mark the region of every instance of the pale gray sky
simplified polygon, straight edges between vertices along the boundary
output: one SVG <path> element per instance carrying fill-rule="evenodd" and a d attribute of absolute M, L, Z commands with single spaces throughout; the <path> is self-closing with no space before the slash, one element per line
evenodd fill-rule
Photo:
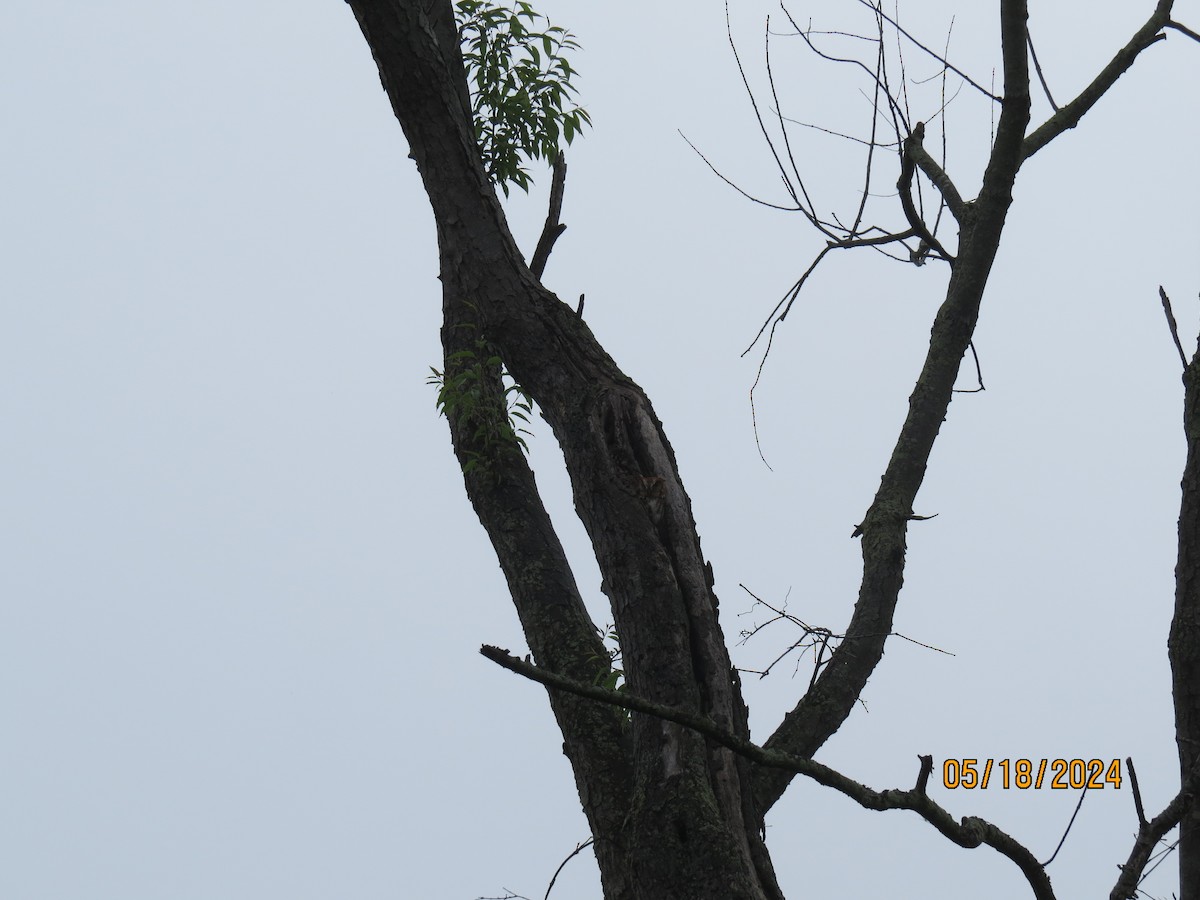
<path fill-rule="evenodd" d="M 468 506 L 426 374 L 439 361 L 436 250 L 429 206 L 352 15 L 342 2 L 42 2 L 0 10 L 0 109 L 3 114 L 0 303 L 0 721 L 0 896 L 17 900 L 385 900 L 542 894 L 551 872 L 587 831 L 543 692 L 479 658 L 481 642 L 524 648 L 494 557 Z M 1187 347 L 1198 329 L 1197 46 L 1175 36 L 1150 50 L 1081 126 L 1027 164 L 977 335 L 988 391 L 955 400 L 916 511 L 939 517 L 914 526 L 897 630 L 955 656 L 893 642 L 855 713 L 819 758 L 875 788 L 911 786 L 917 757 L 1135 757 L 1150 810 L 1160 809 L 1177 785 L 1166 654 L 1182 449 L 1179 367 L 1155 293 L 1160 282 L 1172 293 Z M 829 259 L 780 331 L 758 400 L 766 469 L 756 454 L 747 401 L 755 361 L 737 357 L 777 299 L 821 245 L 799 218 L 749 205 L 707 172 L 676 132 L 680 129 L 746 188 L 782 199 L 726 44 L 722 3 L 588 4 L 544 0 L 539 6 L 580 38 L 579 85 L 596 127 L 571 149 L 563 235 L 545 278 L 565 299 L 586 291 L 590 327 L 656 402 L 689 487 L 731 641 L 754 619 L 740 582 L 818 625 L 844 626 L 857 586 L 859 549 L 848 535 L 870 501 L 902 418 L 946 274 L 861 255 Z M 866 812 L 826 790 L 798 781 L 770 815 L 768 841 L 788 896 L 1026 896 L 1019 873 L 992 852 L 958 850 L 911 814 Z M 1075 93 L 1147 16 L 1153 3 L 1033 3 L 1038 52 L 1060 102 Z M 1128 789 L 1092 793 L 1051 875 L 1063 899 L 1107 893 L 1136 826 Z M 864 87 L 782 38 L 772 47 L 786 115 L 861 133 Z M 943 791 L 934 793 L 955 815 L 984 815 L 1047 858 L 1077 801 L 1063 791 Z M 940 46 L 956 9 L 952 58 L 986 83 L 998 61 L 994 4 L 928 2 L 905 9 L 906 24 Z M 609 621 L 551 437 L 543 428 L 532 442 L 533 461 L 600 623 Z M 859 184 L 857 148 L 806 132 L 797 149 L 823 210 L 852 206 Z M 969 89 L 950 108 L 950 173 L 973 194 L 992 113 Z M 746 684 L 756 738 L 763 739 L 808 683 L 806 666 Z M 761 27 L 772 3 L 744 0 L 733 15 L 744 63 L 762 88 Z M 510 205 L 517 240 L 531 247 L 545 207 L 546 179 Z M 820 28 L 860 28 L 862 10 L 849 0 L 790 7 Z M 553 897 L 600 897 L 594 864 L 585 853 L 565 869 Z M 737 664 L 760 669 L 793 638 L 780 625 L 734 653 Z M 1157 897 L 1176 889 L 1173 860 L 1145 885 Z M 913 100 L 917 119 L 937 108 L 932 85 Z M 1178 18 L 1200 25 L 1200 3 L 1179 0 Z M 936 69 L 910 49 L 910 73 L 923 79 Z"/>

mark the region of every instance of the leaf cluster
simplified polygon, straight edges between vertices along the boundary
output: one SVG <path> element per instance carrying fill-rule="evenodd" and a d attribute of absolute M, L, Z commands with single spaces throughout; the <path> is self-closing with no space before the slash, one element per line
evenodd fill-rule
<path fill-rule="evenodd" d="M 594 681 L 595 685 L 608 690 L 622 693 L 627 690 L 627 685 L 624 669 L 618 665 L 622 659 L 622 654 L 619 635 L 615 624 L 609 624 L 603 629 L 598 629 L 605 643 L 611 645 L 605 647 L 609 660 L 610 668 L 608 672 L 598 675 Z M 630 712 L 625 709 L 625 718 L 629 718 Z"/>
<path fill-rule="evenodd" d="M 475 348 L 459 350 L 448 357 L 446 371 L 432 367 L 427 383 L 438 387 L 436 402 L 439 413 L 445 416 L 456 415 L 473 426 L 472 441 L 483 450 L 470 450 L 462 471 L 467 473 L 486 466 L 487 455 L 496 448 L 507 446 L 528 453 L 528 445 L 524 436 L 533 434 L 526 428 L 533 412 L 533 401 L 529 394 L 502 369 L 502 361 L 488 341 L 481 338 L 475 341 Z M 506 416 L 501 419 L 494 415 L 486 397 L 488 374 L 501 369 L 504 391 Z"/>
<path fill-rule="evenodd" d="M 588 112 L 571 100 L 577 92 L 571 81 L 577 73 L 566 57 L 579 46 L 571 33 L 551 23 L 524 0 L 507 5 L 486 0 L 456 0 L 455 8 L 470 91 L 475 132 L 483 164 L 490 178 L 508 195 L 510 183 L 527 192 L 532 179 L 522 162 L 532 159 L 552 159 L 564 143 L 569 145 L 584 126 L 592 124 Z"/>

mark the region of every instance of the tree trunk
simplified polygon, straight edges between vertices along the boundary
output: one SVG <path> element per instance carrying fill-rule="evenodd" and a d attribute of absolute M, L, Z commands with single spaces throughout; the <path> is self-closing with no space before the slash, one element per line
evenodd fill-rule
<path fill-rule="evenodd" d="M 469 496 L 498 554 L 537 664 L 584 682 L 603 676 L 605 658 L 521 453 L 504 430 L 505 410 L 498 358 L 534 398 L 563 450 L 578 513 L 591 539 L 620 637 L 628 688 L 647 700 L 704 715 L 725 730 L 748 737 L 746 710 L 718 621 L 718 602 L 670 445 L 645 393 L 617 367 L 576 313 L 543 288 L 524 263 L 480 163 L 472 131 L 466 84 L 450 0 L 350 0 L 430 198 L 438 233 L 444 304 L 447 383 L 473 365 L 471 404 L 446 410 Z M 635 713 L 629 719 L 552 693 L 553 705 L 594 837 L 606 898 L 781 899 L 762 835 L 762 815 L 791 777 L 757 772 L 730 751 L 676 724 Z M 865 636 L 844 643 L 815 690 L 772 738 L 782 748 L 811 754 L 841 725 L 882 652 L 900 586 L 907 521 L 973 328 L 1008 206 L 1028 109 L 1028 93 L 1007 104 L 998 133 L 998 159 L 963 238 L 962 259 L 934 327 L 929 357 L 881 491 L 862 525 L 867 570 L 851 633 Z"/>
<path fill-rule="evenodd" d="M 508 421 L 502 364 L 537 403 L 563 451 L 578 514 L 589 535 L 620 639 L 628 690 L 647 701 L 706 718 L 724 732 L 748 739 L 747 713 L 718 620 L 718 601 L 670 444 L 647 396 L 611 359 L 579 316 L 540 284 L 522 259 L 479 158 L 451 0 L 350 0 L 429 196 L 438 234 L 444 317 L 446 411 L 468 495 L 497 553 L 536 665 L 582 684 L 596 683 L 610 674 L 609 661 Z M 928 354 L 878 492 L 860 527 L 864 568 L 858 601 L 844 639 L 811 689 L 765 744 L 768 749 L 809 757 L 841 726 L 882 655 L 903 580 L 907 524 L 976 324 L 1021 163 L 1081 117 L 1157 35 L 1171 9 L 1167 0 L 1090 88 L 1027 139 L 1030 101 L 1025 0 L 1001 0 L 1005 98 L 979 198 L 964 204 L 945 174 L 927 169 L 961 227 L 950 283 L 933 325 Z M 763 817 L 794 775 L 782 768 L 757 769 L 716 741 L 658 717 L 624 712 L 551 689 L 550 698 L 594 840 L 607 900 L 783 900 L 763 840 Z M 1185 377 L 1188 456 L 1180 530 L 1177 605 L 1170 641 L 1181 768 L 1187 777 L 1200 755 L 1200 372 L 1194 360 Z M 1200 813 L 1185 817 L 1181 853 L 1182 900 L 1200 900 Z M 923 125 L 904 142 L 901 196 L 907 200 Z M 906 210 L 916 235 L 924 233 L 914 211 Z"/>
<path fill-rule="evenodd" d="M 1187 455 L 1183 477 L 1176 579 L 1176 602 L 1168 644 L 1171 669 L 1181 778 L 1185 782 L 1194 775 L 1200 755 L 1200 357 L 1198 353 L 1185 370 L 1184 422 L 1187 445 Z M 1200 900 L 1200 805 L 1193 804 L 1182 820 L 1179 846 L 1180 900 Z"/>
<path fill-rule="evenodd" d="M 717 619 L 717 602 L 670 446 L 644 392 L 618 368 L 578 316 L 534 279 L 515 245 L 475 149 L 458 40 L 450 1 L 350 0 L 427 189 L 437 226 L 444 297 L 446 379 L 495 352 L 539 406 L 564 451 L 580 516 L 591 538 L 620 637 L 629 689 L 651 700 L 704 714 L 731 731 L 747 734 L 745 710 Z M 730 751 L 674 724 L 635 714 L 627 725 L 619 712 L 592 710 L 569 697 L 552 698 L 594 837 L 606 897 L 773 900 L 781 897 L 762 839 L 762 822 L 751 801 L 749 766 Z M 595 636 L 523 458 L 503 433 L 504 405 L 495 361 L 480 376 L 470 415 L 448 410 L 456 452 L 466 468 L 467 491 L 496 548 L 537 663 L 583 681 L 600 671 Z M 553 618 L 558 637 L 545 633 L 546 617 Z"/>

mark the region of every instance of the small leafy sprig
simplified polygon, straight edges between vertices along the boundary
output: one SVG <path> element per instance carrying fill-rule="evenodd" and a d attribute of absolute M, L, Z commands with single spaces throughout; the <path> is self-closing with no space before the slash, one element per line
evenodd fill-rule
<path fill-rule="evenodd" d="M 484 446 L 485 451 L 468 451 L 468 459 L 463 468 L 464 474 L 486 466 L 486 453 L 499 445 L 517 448 L 527 453 L 528 446 L 524 436 L 533 434 L 527 429 L 533 410 L 533 401 L 529 394 L 502 369 L 507 416 L 501 421 L 489 413 L 490 407 L 484 403 L 485 373 L 502 367 L 502 361 L 488 341 L 480 338 L 475 341 L 475 348 L 456 351 L 448 357 L 448 368 L 456 371 L 448 379 L 445 371 L 432 367 L 426 382 L 438 388 L 436 403 L 439 413 L 446 416 L 457 413 L 461 418 L 474 425 L 473 439 Z"/>
<path fill-rule="evenodd" d="M 609 690 L 623 691 L 627 688 L 624 679 L 624 669 L 616 665 L 621 661 L 622 655 L 619 636 L 615 624 L 608 624 L 601 632 L 603 640 L 612 646 L 605 648 L 610 660 L 611 668 L 607 674 L 599 676 L 596 680 L 596 684 Z"/>
<path fill-rule="evenodd" d="M 571 33 L 553 24 L 523 0 L 508 5 L 487 0 L 455 0 L 456 15 L 470 87 L 475 132 L 485 170 L 494 183 L 508 195 L 510 182 L 528 193 L 531 178 L 522 161 L 530 159 L 553 159 L 564 141 L 568 146 L 585 125 L 592 124 L 588 112 L 570 99 L 577 93 L 571 81 L 577 73 L 566 57 L 579 46 Z"/>

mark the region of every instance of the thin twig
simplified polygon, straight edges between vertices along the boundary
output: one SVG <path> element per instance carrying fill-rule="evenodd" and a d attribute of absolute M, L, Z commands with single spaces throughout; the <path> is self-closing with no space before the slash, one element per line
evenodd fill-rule
<path fill-rule="evenodd" d="M 1176 840 L 1162 850 L 1157 854 L 1150 857 L 1146 868 L 1139 881 L 1139 884 L 1147 878 L 1159 865 L 1166 860 L 1169 855 L 1177 849 L 1179 841 Z M 1149 861 L 1153 861 L 1153 865 L 1149 865 Z"/>
<path fill-rule="evenodd" d="M 1064 844 L 1080 810 L 1088 789 L 1086 782 L 1074 811 L 1059 842 L 1054 851 L 1046 862 L 1042 863 L 1043 867 L 1048 867 L 1054 860 Z"/>
<path fill-rule="evenodd" d="M 973 393 L 985 391 L 986 389 L 982 379 L 981 367 L 978 355 L 975 346 L 973 339 L 969 344 L 968 347 L 972 355 L 976 372 L 978 387 L 970 389 L 963 389 L 955 388 L 953 392 L 960 393 Z"/>
<path fill-rule="evenodd" d="M 1002 98 L 984 88 L 964 72 L 953 65 L 947 60 L 924 45 L 905 30 L 882 10 L 879 5 L 871 3 L 867 0 L 858 0 L 859 3 L 874 11 L 885 19 L 911 42 L 930 56 L 957 74 L 973 87 L 995 102 L 1000 103 Z"/>
<path fill-rule="evenodd" d="M 1059 108 L 1052 96 L 1036 53 L 1032 39 L 1031 33 L 1027 27 L 1026 35 L 1031 57 L 1034 64 L 1035 70 L 1044 92 L 1051 107 L 1057 112 Z"/>
<path fill-rule="evenodd" d="M 903 53 L 903 45 L 900 39 L 898 20 L 895 24 L 897 30 L 894 36 L 896 44 L 897 58 L 900 68 L 900 92 L 904 108 L 906 121 L 910 121 L 912 117 L 909 101 L 907 68 Z M 899 19 L 899 0 L 895 0 L 894 5 L 896 19 Z M 876 4 L 878 14 L 882 17 L 882 11 L 881 4 Z M 879 23 L 880 32 L 882 36 L 882 19 Z"/>
<path fill-rule="evenodd" d="M 947 77 L 948 69 L 943 67 L 941 71 L 941 83 L 940 88 L 941 104 L 937 114 L 941 140 L 941 160 L 940 167 L 944 171 L 948 163 L 947 136 L 947 110 L 949 102 L 946 97 Z M 947 205 L 943 196 L 943 202 L 939 206 L 938 212 L 931 232 L 936 236 L 942 220 L 942 214 Z M 953 15 L 948 27 L 945 45 L 943 53 L 945 57 L 949 58 L 950 43 L 955 21 Z M 960 83 L 951 100 L 955 99 L 963 87 Z"/>
<path fill-rule="evenodd" d="M 683 132 L 679 131 L 680 135 L 691 148 L 705 163 L 715 175 L 744 197 L 757 204 L 773 209 L 790 212 L 799 211 L 807 215 L 807 211 L 799 206 L 784 206 L 763 200 L 750 194 L 718 170 L 713 164 L 690 140 Z"/>
<path fill-rule="evenodd" d="M 745 356 L 757 343 L 773 320 L 781 321 L 785 318 L 801 288 L 825 256 L 834 248 L 834 244 L 827 244 L 819 253 L 807 269 L 785 294 L 772 311 L 749 346 L 740 355 Z M 784 307 L 783 313 L 777 316 L 778 311 Z"/>
<path fill-rule="evenodd" d="M 879 78 L 886 50 L 881 40 L 878 46 L 877 51 L 875 84 L 872 103 L 871 129 L 865 164 L 864 183 L 859 204 L 850 233 L 855 236 L 861 227 L 870 192 L 870 188 L 873 174 L 874 154 L 877 144 L 877 139 L 879 116 L 879 94 L 881 89 Z"/>
<path fill-rule="evenodd" d="M 727 0 L 725 6 L 727 37 L 740 75 L 760 130 L 766 142 L 796 206 L 813 224 L 817 225 L 816 209 L 812 207 L 810 200 L 808 208 L 804 206 L 787 176 L 787 171 L 778 152 L 767 128 L 740 58 L 732 33 L 728 4 Z"/>
<path fill-rule="evenodd" d="M 860 68 L 870 77 L 880 83 L 877 75 L 860 60 L 849 58 L 837 57 L 819 50 L 810 38 L 811 31 L 801 29 L 785 6 L 783 10 L 796 34 L 802 38 L 813 53 L 819 57 L 828 61 L 849 64 Z M 882 86 L 894 116 L 898 113 L 903 115 L 887 87 L 886 82 L 882 82 Z"/>
<path fill-rule="evenodd" d="M 923 648 L 928 649 L 946 655 L 954 657 L 956 654 L 933 645 L 922 642 L 907 636 L 898 632 L 892 631 L 889 636 L 898 638 L 907 641 Z"/>
<path fill-rule="evenodd" d="M 811 214 L 811 218 L 815 218 L 816 208 L 808 192 L 795 160 L 777 92 L 770 56 L 770 21 L 768 16 L 764 39 L 764 55 L 769 84 L 777 115 L 784 144 L 786 155 L 796 182 L 793 188 L 786 172 L 781 169 L 781 173 L 794 199 L 799 203 L 795 193 L 797 186 L 802 194 Z M 726 6 L 727 14 L 727 28 L 729 27 L 728 16 L 728 6 Z"/>
<path fill-rule="evenodd" d="M 757 451 L 768 470 L 774 471 L 766 459 L 761 443 L 761 437 L 758 429 L 755 393 L 761 380 L 763 371 L 771 349 L 776 328 L 782 320 L 777 318 L 770 326 L 770 331 L 764 351 L 757 367 L 755 378 L 749 393 L 749 400 L 752 419 L 752 427 Z M 754 343 L 757 343 L 757 336 Z"/>
<path fill-rule="evenodd" d="M 781 118 L 786 122 L 806 128 L 821 132 L 826 134 L 870 147 L 880 146 L 885 147 L 894 146 L 890 144 L 879 144 L 873 141 L 860 138 L 830 129 L 826 127 L 784 116 Z"/>
<path fill-rule="evenodd" d="M 578 845 L 561 863 L 556 870 L 551 878 L 544 896 L 543 900 L 548 900 L 550 894 L 558 876 L 569 861 L 583 850 L 590 846 L 594 843 L 594 838 L 589 838 Z"/>

